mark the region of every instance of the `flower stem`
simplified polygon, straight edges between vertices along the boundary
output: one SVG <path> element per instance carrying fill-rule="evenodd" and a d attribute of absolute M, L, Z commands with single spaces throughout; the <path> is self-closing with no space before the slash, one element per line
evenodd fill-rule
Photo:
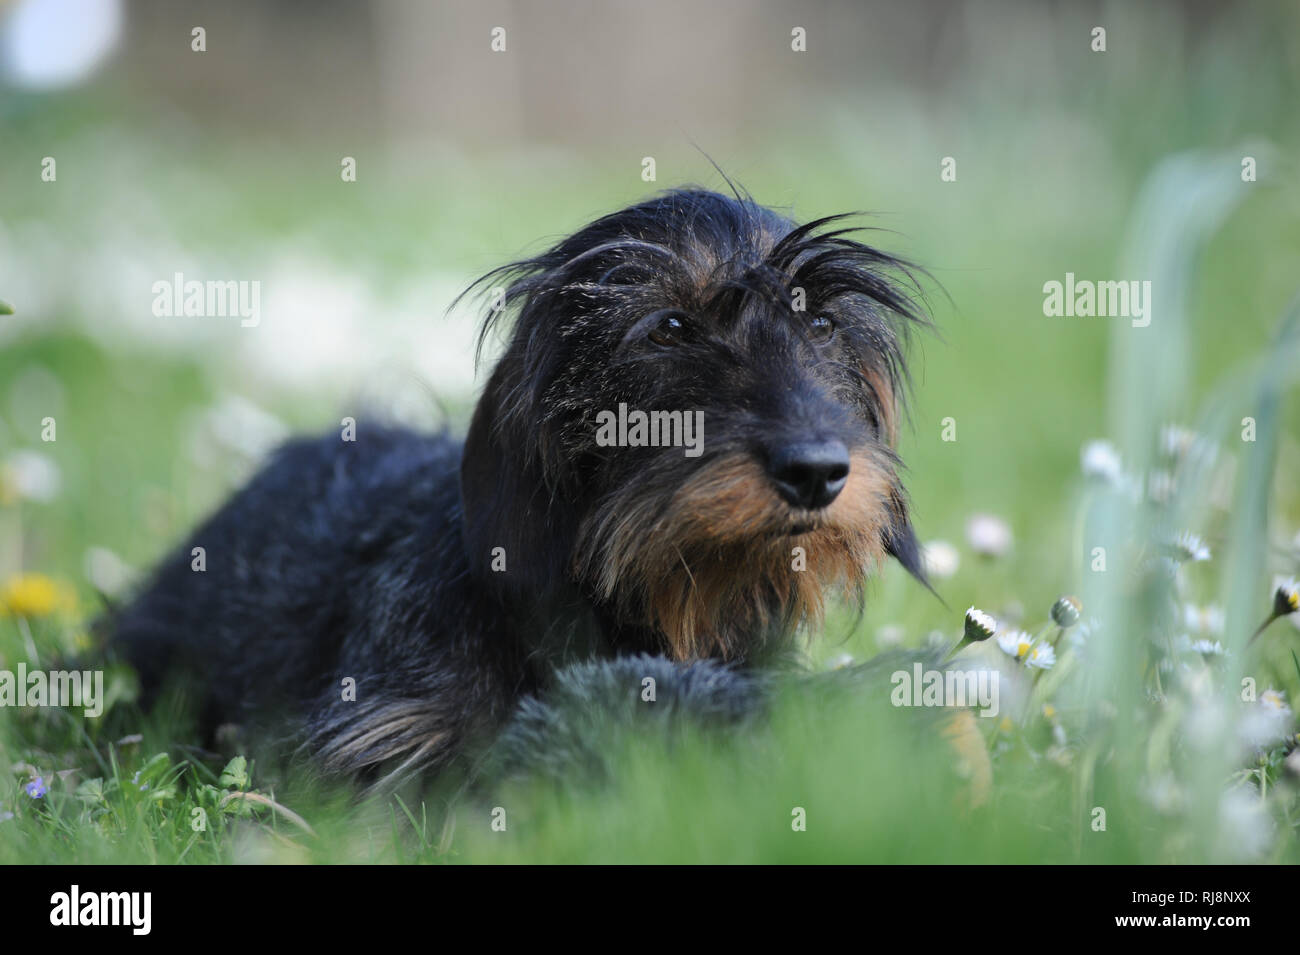
<path fill-rule="evenodd" d="M 1264 631 L 1268 626 L 1278 618 L 1278 614 L 1273 614 L 1268 617 L 1256 630 L 1252 635 L 1247 642 L 1247 646 L 1250 646 Z"/>

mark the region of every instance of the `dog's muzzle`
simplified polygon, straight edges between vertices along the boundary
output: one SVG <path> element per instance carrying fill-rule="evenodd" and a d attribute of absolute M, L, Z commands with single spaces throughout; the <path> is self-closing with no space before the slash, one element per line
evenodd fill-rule
<path fill-rule="evenodd" d="M 843 442 L 833 439 L 822 439 L 791 442 L 772 449 L 768 456 L 768 473 L 775 487 L 785 501 L 793 507 L 809 510 L 820 510 L 830 505 L 844 488 L 850 469 L 850 455 Z"/>

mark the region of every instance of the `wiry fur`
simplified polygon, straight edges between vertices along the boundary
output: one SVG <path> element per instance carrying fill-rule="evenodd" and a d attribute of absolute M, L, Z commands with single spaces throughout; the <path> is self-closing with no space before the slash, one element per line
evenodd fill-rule
<path fill-rule="evenodd" d="M 815 626 L 821 619 L 827 593 L 841 587 L 845 596 L 857 598 L 866 575 L 884 555 L 884 530 L 890 526 L 889 498 L 895 487 L 891 461 L 875 459 L 863 450 L 852 466 L 847 487 L 825 513 L 811 519 L 795 534 L 790 510 L 771 491 L 768 480 L 752 456 L 739 453 L 718 458 L 693 473 L 667 502 L 632 494 L 604 503 L 579 531 L 577 575 L 591 582 L 598 599 L 613 601 L 623 614 L 634 615 L 641 607 L 665 640 L 668 654 L 681 661 L 706 656 L 741 660 L 762 648 L 754 644 L 770 635 L 784 636 L 801 620 Z M 795 548 L 801 549 L 805 567 L 797 572 Z"/>
<path fill-rule="evenodd" d="M 484 341 L 510 310 L 518 314 L 473 416 L 465 442 L 360 424 L 354 444 L 332 435 L 291 444 L 160 567 L 152 583 L 116 622 L 116 637 L 152 689 L 177 668 L 199 674 L 209 723 L 252 720 L 284 727 L 328 768 L 354 776 L 445 765 L 497 731 L 525 695 L 552 686 L 558 669 L 586 659 L 653 653 L 681 662 L 711 657 L 744 666 L 783 649 L 801 623 L 817 620 L 828 595 L 856 592 L 877 561 L 890 554 L 920 577 L 919 555 L 893 450 L 906 383 L 905 351 L 910 328 L 924 320 L 914 303 L 917 287 L 906 264 L 853 239 L 836 216 L 799 226 L 744 197 L 681 189 L 597 220 L 543 253 L 485 275 L 481 289 L 503 286 L 505 306 L 487 317 Z M 852 457 L 847 484 L 834 502 L 819 511 L 790 506 L 773 490 L 766 473 L 774 446 L 809 435 L 841 441 Z M 594 441 L 596 414 L 624 403 L 635 409 L 703 411 L 703 456 L 687 458 L 680 447 L 601 447 Z M 672 348 L 655 343 L 654 330 L 668 312 L 683 319 L 686 332 Z M 831 318 L 835 335 L 823 342 L 809 331 L 813 315 Z M 207 548 L 207 572 L 190 571 L 190 550 Z M 357 701 L 342 699 L 341 680 L 357 680 Z M 795 569 L 795 548 L 803 548 L 807 570 Z M 491 568 L 499 547 L 506 572 Z"/>
<path fill-rule="evenodd" d="M 620 734 L 646 731 L 651 725 L 671 742 L 674 735 L 701 727 L 732 729 L 749 724 L 766 712 L 773 689 L 771 679 L 762 671 L 741 671 L 707 659 L 679 665 L 659 656 L 639 655 L 576 664 L 542 697 L 526 696 L 492 749 L 482 774 L 493 782 L 514 776 L 549 776 L 558 780 L 602 781 L 608 772 L 607 759 Z M 646 678 L 655 681 L 655 701 L 648 707 L 641 689 Z"/>

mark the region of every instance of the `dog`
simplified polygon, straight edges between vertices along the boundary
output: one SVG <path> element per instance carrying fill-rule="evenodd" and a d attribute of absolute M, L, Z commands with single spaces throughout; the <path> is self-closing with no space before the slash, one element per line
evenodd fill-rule
<path fill-rule="evenodd" d="M 232 723 L 265 727 L 303 749 L 324 772 L 362 780 L 438 772 L 489 745 L 518 714 L 533 724 L 511 738 L 534 738 L 543 698 L 568 679 L 612 679 L 619 694 L 637 694 L 647 666 L 709 713 L 754 705 L 756 671 L 787 653 L 800 626 L 816 628 L 828 600 L 843 594 L 861 605 L 864 583 L 888 556 L 925 582 L 895 448 L 908 390 L 907 357 L 912 331 L 929 325 L 916 268 L 859 240 L 843 215 L 798 224 L 747 196 L 684 187 L 599 218 L 540 254 L 493 270 L 470 289 L 491 299 L 478 346 L 497 333 L 506 339 L 463 440 L 360 422 L 351 441 L 339 433 L 289 442 L 246 486 L 181 544 L 113 623 L 114 642 L 140 673 L 146 705 L 178 673 L 199 696 L 205 728 Z"/>

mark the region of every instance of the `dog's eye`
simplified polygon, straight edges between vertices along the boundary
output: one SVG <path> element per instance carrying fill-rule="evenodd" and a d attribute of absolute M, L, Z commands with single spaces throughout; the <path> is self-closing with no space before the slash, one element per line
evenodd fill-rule
<path fill-rule="evenodd" d="M 664 347 L 674 346 L 682 342 L 686 335 L 686 327 L 683 314 L 674 312 L 667 312 L 659 318 L 657 323 L 648 334 L 649 340 L 655 344 Z"/>
<path fill-rule="evenodd" d="M 809 339 L 818 345 L 830 341 L 834 333 L 835 325 L 831 319 L 825 316 L 816 316 L 809 321 Z"/>

